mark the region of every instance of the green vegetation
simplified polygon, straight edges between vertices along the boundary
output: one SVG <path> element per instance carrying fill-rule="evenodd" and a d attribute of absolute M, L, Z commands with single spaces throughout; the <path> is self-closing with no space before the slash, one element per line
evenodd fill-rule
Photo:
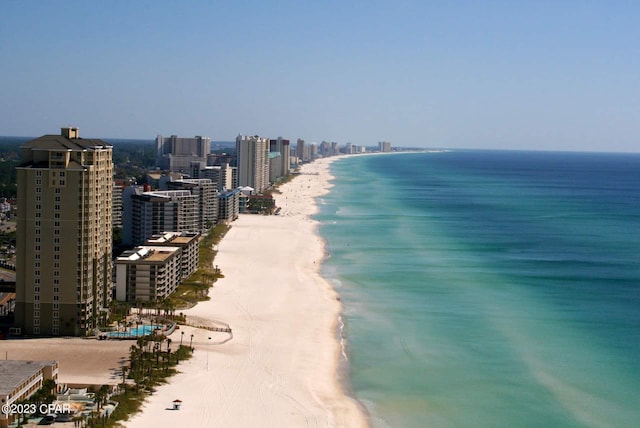
<path fill-rule="evenodd" d="M 293 180 L 297 175 L 298 174 L 291 174 L 290 172 L 290 174 L 286 176 L 281 178 L 268 189 L 268 190 L 264 193 L 268 195 L 277 194 L 281 194 L 279 187 Z"/>
<path fill-rule="evenodd" d="M 250 213 L 267 214 L 272 214 L 275 208 L 275 199 L 270 195 L 266 195 L 262 196 L 250 196 L 247 202 L 247 209 Z"/>
<path fill-rule="evenodd" d="M 179 345 L 177 350 L 171 351 L 171 339 L 164 340 L 162 336 L 152 335 L 138 339 L 137 344 L 130 347 L 130 368 L 122 368 L 122 383 L 120 387 L 120 393 L 110 398 L 119 404 L 107 420 L 94 418 L 95 426 L 114 427 L 121 426 L 120 421 L 126 421 L 132 415 L 138 412 L 146 397 L 155 391 L 155 387 L 168 382 L 169 377 L 177 373 L 176 367 L 179 362 L 191 358 L 192 350 L 187 346 Z M 103 404 L 106 400 L 106 392 L 100 396 L 101 389 L 96 392 L 96 403 L 100 400 Z M 134 383 L 127 383 L 125 379 L 132 379 Z M 93 421 L 89 420 L 90 427 Z"/>
<path fill-rule="evenodd" d="M 207 235 L 202 238 L 199 244 L 199 262 L 197 271 L 179 285 L 175 292 L 165 300 L 174 308 L 186 308 L 194 306 L 197 302 L 208 300 L 208 291 L 218 278 L 224 277 L 218 268 L 213 266 L 213 262 L 215 258 L 216 252 L 214 248 L 231 227 L 224 224 L 219 224 L 210 229 Z"/>

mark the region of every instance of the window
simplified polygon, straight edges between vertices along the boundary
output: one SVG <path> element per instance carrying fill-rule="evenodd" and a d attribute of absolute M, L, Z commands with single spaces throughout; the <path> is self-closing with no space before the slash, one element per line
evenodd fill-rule
<path fill-rule="evenodd" d="M 54 295 L 53 298 L 54 301 L 58 301 L 59 300 L 59 296 L 58 295 Z"/>
<path fill-rule="evenodd" d="M 54 326 L 58 326 L 59 324 L 59 319 L 55 319 L 55 317 L 52 321 L 52 325 Z"/>
<path fill-rule="evenodd" d="M 55 194 L 59 194 L 61 193 L 61 189 L 57 188 L 55 190 Z"/>
<path fill-rule="evenodd" d="M 40 308 L 40 303 L 38 302 L 39 303 L 34 303 L 34 310 L 39 310 Z"/>
<path fill-rule="evenodd" d="M 54 335 L 58 335 L 59 333 L 59 328 L 57 326 L 53 326 L 55 327 L 52 327 L 52 334 Z"/>
<path fill-rule="evenodd" d="M 34 319 L 33 322 L 34 326 L 39 326 L 40 324 L 40 319 Z"/>
<path fill-rule="evenodd" d="M 34 311 L 33 316 L 35 318 L 39 318 L 40 316 L 40 311 Z"/>
<path fill-rule="evenodd" d="M 53 310 L 58 310 L 59 308 L 59 304 L 57 303 L 53 303 Z"/>
<path fill-rule="evenodd" d="M 38 326 L 34 326 L 33 332 L 35 335 L 39 335 L 40 333 L 40 327 Z"/>
<path fill-rule="evenodd" d="M 58 287 L 54 287 L 53 290 L 54 293 L 59 293 L 59 289 Z"/>
<path fill-rule="evenodd" d="M 59 311 L 53 311 L 53 318 L 59 318 Z"/>

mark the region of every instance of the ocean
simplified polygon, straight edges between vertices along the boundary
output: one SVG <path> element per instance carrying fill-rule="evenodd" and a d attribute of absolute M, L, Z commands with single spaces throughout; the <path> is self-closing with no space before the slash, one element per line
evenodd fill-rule
<path fill-rule="evenodd" d="M 323 265 L 323 275 L 332 282 L 341 296 L 350 388 L 371 415 L 373 427 L 635 427 L 640 425 L 640 154 L 626 154 L 455 150 L 449 151 L 349 157 L 332 163 L 333 189 L 319 200 L 320 233 L 326 240 L 329 257 Z"/>

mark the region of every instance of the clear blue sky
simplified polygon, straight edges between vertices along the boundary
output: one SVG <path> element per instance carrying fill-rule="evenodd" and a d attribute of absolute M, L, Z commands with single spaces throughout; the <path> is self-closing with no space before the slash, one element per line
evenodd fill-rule
<path fill-rule="evenodd" d="M 640 1 L 620 1 L 448 1 L 266 1 L 0 1 L 0 135 L 35 136 L 58 132 L 61 126 L 76 125 L 85 138 L 155 138 L 156 134 L 185 136 L 204 135 L 216 140 L 233 140 L 239 133 L 319 142 L 325 140 L 372 146 L 385 139 L 397 145 L 430 147 L 640 151 Z"/>

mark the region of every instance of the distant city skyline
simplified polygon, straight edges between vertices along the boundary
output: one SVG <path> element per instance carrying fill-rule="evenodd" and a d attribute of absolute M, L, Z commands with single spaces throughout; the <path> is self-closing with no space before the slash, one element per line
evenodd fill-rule
<path fill-rule="evenodd" d="M 3 1 L 0 31 L 0 80 L 3 92 L 0 107 L 0 135 L 36 137 L 68 125 L 78 127 L 87 138 L 152 140 L 158 135 L 207 136 L 213 141 L 233 141 L 238 134 L 312 142 L 331 141 L 366 146 L 389 140 L 396 147 L 570 150 L 638 152 L 640 145 L 640 41 L 640 3 L 616 1 L 511 2 L 357 1 L 296 2 L 292 1 L 187 2 L 149 1 L 100 3 L 71 0 L 63 1 Z"/>

